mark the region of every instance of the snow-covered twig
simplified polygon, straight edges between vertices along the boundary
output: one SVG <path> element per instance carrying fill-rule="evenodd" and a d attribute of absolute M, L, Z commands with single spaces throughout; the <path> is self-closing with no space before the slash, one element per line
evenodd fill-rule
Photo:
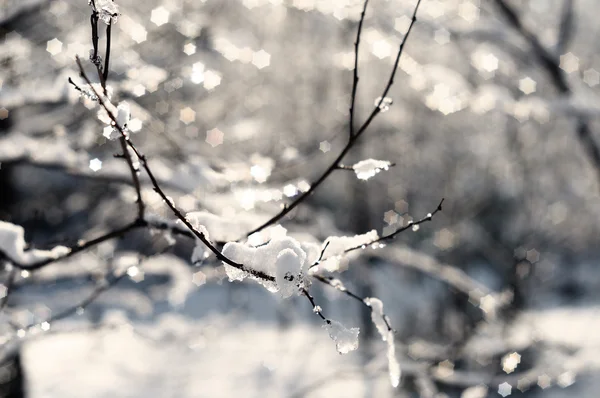
<path fill-rule="evenodd" d="M 417 230 L 419 225 L 427 222 L 431 221 L 436 214 L 442 210 L 442 206 L 445 199 L 446 198 L 442 198 L 435 210 L 424 217 L 416 221 L 411 221 L 407 223 L 407 225 L 400 228 L 389 234 L 383 236 L 366 244 L 353 247 L 346 249 L 345 253 L 365 248 L 365 246 L 372 246 L 386 241 L 393 240 L 399 234 L 409 229 Z"/>

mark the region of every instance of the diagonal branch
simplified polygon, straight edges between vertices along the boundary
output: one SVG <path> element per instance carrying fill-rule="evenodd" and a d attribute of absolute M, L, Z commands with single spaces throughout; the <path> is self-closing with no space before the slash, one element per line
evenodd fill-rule
<path fill-rule="evenodd" d="M 125 158 L 130 170 L 134 187 L 136 191 L 137 197 L 136 201 L 138 210 L 138 219 L 143 221 L 145 209 L 145 205 L 142 198 L 141 188 L 140 179 L 139 181 L 138 171 L 134 165 L 132 157 L 127 147 L 127 143 L 125 137 L 121 136 L 120 139 L 120 144 Z"/>
<path fill-rule="evenodd" d="M 360 40 L 362 29 L 363 24 L 369 0 L 365 0 L 361 14 L 357 30 L 356 40 L 355 42 L 354 59 L 353 82 L 352 86 L 351 101 L 349 112 L 349 139 L 354 135 L 354 121 L 355 103 L 358 84 L 359 80 L 358 73 L 358 66 L 359 50 Z"/>

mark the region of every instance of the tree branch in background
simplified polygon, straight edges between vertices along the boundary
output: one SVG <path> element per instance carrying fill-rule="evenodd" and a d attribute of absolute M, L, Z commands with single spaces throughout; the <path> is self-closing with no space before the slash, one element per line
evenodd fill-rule
<path fill-rule="evenodd" d="M 550 77 L 551 82 L 562 95 L 569 96 L 574 93 L 564 73 L 560 67 L 559 55 L 554 55 L 545 47 L 541 43 L 537 36 L 527 28 L 523 24 L 516 10 L 504 0 L 495 0 L 496 5 L 511 26 L 526 40 L 533 50 L 533 54 L 540 64 L 546 71 Z M 579 116 L 577 120 L 577 137 L 595 171 L 597 182 L 600 188 L 600 148 L 591 129 L 589 119 L 585 116 Z M 570 0 L 566 0 L 565 7 L 568 11 L 563 10 L 563 15 L 561 25 L 560 36 L 557 42 L 566 45 L 570 38 L 570 33 L 563 30 L 568 29 L 572 30 L 573 25 L 569 20 L 573 18 L 568 14 L 573 12 L 569 7 Z M 562 51 L 566 50 L 562 47 Z"/>
<path fill-rule="evenodd" d="M 573 0 L 564 0 L 562 9 L 561 14 L 558 36 L 556 46 L 556 53 L 560 55 L 565 52 L 575 33 L 574 6 Z"/>
<path fill-rule="evenodd" d="M 349 110 L 349 139 L 351 139 L 354 134 L 354 116 L 356 96 L 359 79 L 358 74 L 358 68 L 359 50 L 360 40 L 362 29 L 363 24 L 369 0 L 365 0 L 359 21 L 355 43 L 354 56 L 354 62 L 353 79 L 351 97 L 351 102 Z"/>

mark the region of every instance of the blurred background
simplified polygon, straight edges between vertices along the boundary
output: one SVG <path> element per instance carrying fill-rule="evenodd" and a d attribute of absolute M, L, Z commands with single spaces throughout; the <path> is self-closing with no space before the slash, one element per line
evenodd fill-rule
<path fill-rule="evenodd" d="M 383 344 L 365 308 L 332 288 L 314 283 L 311 291 L 327 316 L 361 329 L 359 350 L 340 357 L 305 297 L 282 300 L 254 282 L 230 283 L 215 259 L 192 265 L 190 258 L 195 242 L 160 231 L 136 231 L 40 270 L 19 274 L 0 318 L 0 342 L 2 346 L 1 395 L 36 397 L 494 397 L 595 397 L 600 386 L 600 272 L 598 268 L 600 232 L 600 50 L 596 0 L 423 0 L 389 96 L 394 103 L 377 117 L 344 161 L 350 165 L 365 158 L 386 159 L 397 165 L 366 182 L 347 171 L 335 172 L 310 199 L 281 221 L 289 236 L 318 243 L 333 235 L 350 235 L 376 229 L 381 235 L 427 215 L 445 197 L 444 210 L 416 231 L 408 230 L 381 250 L 366 250 L 349 259 L 348 270 L 337 276 L 360 297 L 380 297 L 396 331 L 397 354 L 404 374 L 397 389 L 390 387 Z M 170 197 L 185 211 L 206 210 L 235 221 L 240 236 L 265 221 L 327 168 L 346 144 L 355 37 L 363 2 L 354 0 L 276 0 L 118 1 L 120 15 L 113 29 L 109 82 L 115 98 L 131 104 L 131 134 Z M 74 57 L 87 58 L 91 49 L 90 8 L 84 0 L 0 0 L 0 219 L 23 226 L 31 247 L 46 248 L 99 236 L 136 218 L 135 193 L 117 142 L 106 139 L 92 103 L 82 100 L 66 79 L 81 83 Z M 360 53 L 356 124 L 364 122 L 385 86 L 416 2 L 410 0 L 372 0 L 364 23 Z M 26 333 L 15 333 L 78 304 L 117 267 L 126 267 L 129 276 L 69 317 Z M 151 213 L 173 219 L 144 177 L 143 197 Z M 1 275 L 0 296 L 6 296 L 7 268 Z M 104 26 L 101 22 L 100 49 L 104 49 Z"/>

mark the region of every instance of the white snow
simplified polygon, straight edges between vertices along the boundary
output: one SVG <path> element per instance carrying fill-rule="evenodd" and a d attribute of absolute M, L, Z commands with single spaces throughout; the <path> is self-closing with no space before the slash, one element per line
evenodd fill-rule
<path fill-rule="evenodd" d="M 266 245 L 255 248 L 242 243 L 230 242 L 225 245 L 222 252 L 226 257 L 251 269 L 276 277 L 275 283 L 258 278 L 223 262 L 227 274 L 230 280 L 242 280 L 249 276 L 256 280 L 271 292 L 279 292 L 285 298 L 295 294 L 299 294 L 298 288 L 302 287 L 306 288 L 311 284 L 307 274 L 309 265 L 306 252 L 302 248 L 300 243 L 293 238 L 287 237 L 281 239 L 272 240 Z"/>
<path fill-rule="evenodd" d="M 330 338 L 336 342 L 336 348 L 339 354 L 344 354 L 348 353 L 357 349 L 359 344 L 358 338 L 359 332 L 359 328 L 354 328 L 348 329 L 339 322 L 333 320 L 329 320 L 323 327 L 326 328 L 329 334 Z"/>
<path fill-rule="evenodd" d="M 26 244 L 24 237 L 24 229 L 20 226 L 8 222 L 0 221 L 0 250 L 4 253 L 12 260 L 22 265 L 30 265 L 50 259 L 55 259 L 61 256 L 67 255 L 71 249 L 64 246 L 57 246 L 49 250 L 39 250 L 37 249 L 25 250 Z"/>
<path fill-rule="evenodd" d="M 95 0 L 95 5 L 96 10 L 99 14 L 100 19 L 107 25 L 110 23 L 114 24 L 117 22 L 119 13 L 118 5 L 112 0 Z"/>
<path fill-rule="evenodd" d="M 303 258 L 299 257 L 292 249 L 285 249 L 279 253 L 276 262 L 276 282 L 280 289 L 280 293 L 283 298 L 287 298 L 297 293 L 299 289 L 299 283 L 302 283 L 302 279 L 303 275 L 302 269 L 305 262 L 305 254 Z"/>
<path fill-rule="evenodd" d="M 394 335 L 392 330 L 389 330 L 384 318 L 383 305 L 382 301 L 377 298 L 367 298 L 363 301 L 372 308 L 371 318 L 383 340 L 387 342 L 388 347 L 387 352 L 388 365 L 390 380 L 393 387 L 397 387 L 399 385 L 401 372 L 399 363 L 395 355 L 395 348 Z"/>
<path fill-rule="evenodd" d="M 357 178 L 364 180 L 367 180 L 374 176 L 383 170 L 388 170 L 392 165 L 392 163 L 384 160 L 367 159 L 359 162 L 353 165 L 352 167 L 356 174 Z"/>

